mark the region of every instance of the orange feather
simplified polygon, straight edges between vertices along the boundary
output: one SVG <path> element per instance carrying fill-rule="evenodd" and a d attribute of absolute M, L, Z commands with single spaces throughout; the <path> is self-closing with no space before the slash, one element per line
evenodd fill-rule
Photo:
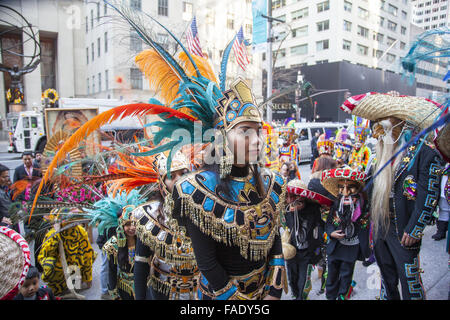
<path fill-rule="evenodd" d="M 179 82 L 180 80 L 179 76 L 175 73 L 165 60 L 153 49 L 149 49 L 141 52 L 134 58 L 137 65 L 149 82 L 150 88 L 156 92 L 160 91 L 161 99 L 167 104 L 169 104 L 178 97 Z"/>
<path fill-rule="evenodd" d="M 195 55 L 191 55 L 191 56 L 198 68 L 198 69 L 203 76 L 211 81 L 215 82 L 217 85 L 218 81 L 217 78 L 208 59 Z M 196 75 L 196 71 L 192 63 L 189 59 L 186 53 L 183 51 L 179 53 L 178 57 L 181 63 L 180 63 L 183 68 L 188 76 L 191 77 Z"/>
<path fill-rule="evenodd" d="M 180 112 L 170 108 L 158 105 L 138 103 L 120 106 L 101 113 L 85 123 L 63 144 L 54 157 L 49 165 L 45 174 L 39 186 L 35 196 L 30 214 L 29 221 L 30 221 L 39 195 L 44 185 L 53 176 L 53 171 L 59 162 L 64 159 L 67 153 L 75 148 L 82 141 L 88 136 L 103 125 L 107 124 L 119 119 L 122 119 L 129 116 L 141 116 L 153 114 L 169 113 L 169 117 L 174 116 L 183 119 L 187 119 L 191 121 L 195 121 L 195 118 L 182 112 Z"/>

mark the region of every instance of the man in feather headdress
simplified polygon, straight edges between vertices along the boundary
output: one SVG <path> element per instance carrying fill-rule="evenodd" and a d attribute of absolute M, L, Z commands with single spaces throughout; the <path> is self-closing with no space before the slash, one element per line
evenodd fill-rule
<path fill-rule="evenodd" d="M 425 98 L 376 93 L 374 92 L 348 98 L 341 107 L 344 111 L 370 120 L 372 124 L 373 137 L 379 140 L 376 146 L 377 163 L 375 170 L 371 202 L 371 213 L 374 235 L 374 252 L 377 263 L 380 268 L 382 278 L 381 299 L 400 299 L 397 282 L 401 283 L 403 299 L 425 299 L 425 293 L 421 282 L 419 258 L 423 230 L 430 221 L 439 197 L 439 171 L 441 167 L 441 159 L 431 144 L 422 139 L 405 149 L 401 147 L 420 130 L 429 127 L 440 113 L 440 109 L 436 103 Z M 400 153 L 390 162 L 396 151 Z"/>

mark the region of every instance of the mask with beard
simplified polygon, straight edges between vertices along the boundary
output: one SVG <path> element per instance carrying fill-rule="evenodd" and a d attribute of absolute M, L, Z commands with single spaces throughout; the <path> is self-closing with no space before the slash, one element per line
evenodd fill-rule
<path fill-rule="evenodd" d="M 337 209 L 337 215 L 340 220 L 339 225 L 339 229 L 345 233 L 346 240 L 355 236 L 355 231 L 354 222 L 358 220 L 361 215 L 361 205 L 362 199 L 358 193 L 354 195 L 346 196 L 340 195 L 338 199 L 339 203 L 339 207 Z"/>

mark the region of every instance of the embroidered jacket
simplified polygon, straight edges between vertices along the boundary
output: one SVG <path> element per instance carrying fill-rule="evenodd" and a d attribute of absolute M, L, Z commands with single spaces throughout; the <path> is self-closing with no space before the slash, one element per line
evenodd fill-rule
<path fill-rule="evenodd" d="M 442 164 L 441 159 L 437 152 L 424 142 L 417 155 L 418 143 L 409 147 L 396 170 L 394 177 L 394 183 L 392 187 L 393 195 L 393 211 L 397 234 L 400 242 L 404 232 L 416 239 L 421 239 L 425 227 L 431 220 L 431 216 L 438 202 L 439 194 L 440 172 L 442 168 Z M 420 247 L 421 241 L 416 244 L 407 248 L 412 249 Z M 407 168 L 415 155 L 414 162 L 410 169 Z"/>

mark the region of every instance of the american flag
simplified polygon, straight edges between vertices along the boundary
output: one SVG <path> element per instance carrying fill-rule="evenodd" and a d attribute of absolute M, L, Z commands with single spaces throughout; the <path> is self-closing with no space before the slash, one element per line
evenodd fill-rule
<path fill-rule="evenodd" d="M 235 38 L 235 40 L 233 44 L 233 48 L 237 62 L 241 68 L 245 71 L 245 67 L 250 63 L 250 61 L 247 55 L 247 51 L 244 42 L 244 38 L 242 26 L 241 27 Z"/>
<path fill-rule="evenodd" d="M 191 53 L 199 56 L 204 57 L 201 48 L 198 36 L 197 24 L 196 23 L 196 18 L 194 17 L 187 31 L 187 36 L 188 49 Z"/>

